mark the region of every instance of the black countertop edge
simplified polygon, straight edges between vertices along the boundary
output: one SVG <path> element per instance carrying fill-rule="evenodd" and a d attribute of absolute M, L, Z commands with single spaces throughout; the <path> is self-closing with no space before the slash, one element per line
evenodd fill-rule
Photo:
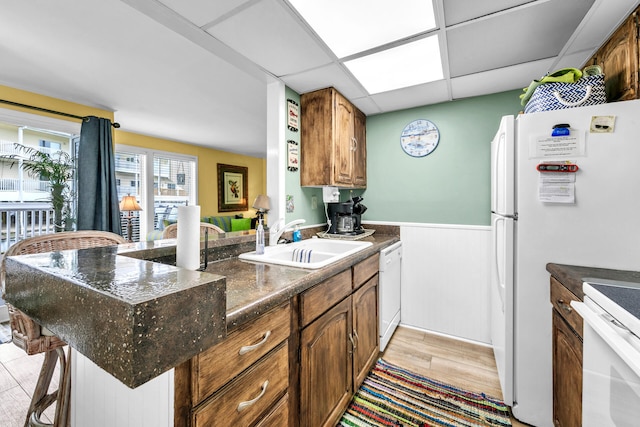
<path fill-rule="evenodd" d="M 640 282 L 640 271 L 622 270 L 593 267 L 548 263 L 546 267 L 547 271 L 578 297 L 583 300 L 584 296 L 583 287 L 583 282 L 585 278 L 596 278 L 623 281 L 636 282 Z"/>

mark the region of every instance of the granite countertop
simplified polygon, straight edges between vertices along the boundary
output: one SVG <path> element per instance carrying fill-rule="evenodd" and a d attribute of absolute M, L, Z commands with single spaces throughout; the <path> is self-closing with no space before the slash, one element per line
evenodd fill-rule
<path fill-rule="evenodd" d="M 297 294 L 367 258 L 399 240 L 399 236 L 391 235 L 375 235 L 359 240 L 373 242 L 373 245 L 357 253 L 332 264 L 326 267 L 314 270 L 282 266 L 273 264 L 255 263 L 234 258 L 209 264 L 207 271 L 226 277 L 227 297 L 227 327 L 229 331 L 253 319 Z"/>
<path fill-rule="evenodd" d="M 214 274 L 181 269 L 168 265 L 120 255 L 118 246 L 6 257 L 6 300 L 64 340 L 70 345 L 130 388 L 134 388 L 172 368 L 222 340 L 226 335 L 226 313 L 225 278 Z"/>
<path fill-rule="evenodd" d="M 634 271 L 610 269 L 583 266 L 567 265 L 550 263 L 545 267 L 550 273 L 581 300 L 584 298 L 583 285 L 584 278 L 597 278 L 621 281 L 640 282 L 640 271 Z"/>
<path fill-rule="evenodd" d="M 224 339 L 226 333 L 255 318 L 299 293 L 372 255 L 399 240 L 398 234 L 375 234 L 362 240 L 373 242 L 372 246 L 324 268 L 312 270 L 237 260 L 237 254 L 253 250 L 255 236 L 251 232 L 237 232 L 209 241 L 209 254 L 216 254 L 205 271 L 192 271 L 175 267 L 175 239 L 122 245 L 115 247 L 88 249 L 9 257 L 6 261 L 6 299 L 64 340 L 99 366 L 133 389 Z"/>

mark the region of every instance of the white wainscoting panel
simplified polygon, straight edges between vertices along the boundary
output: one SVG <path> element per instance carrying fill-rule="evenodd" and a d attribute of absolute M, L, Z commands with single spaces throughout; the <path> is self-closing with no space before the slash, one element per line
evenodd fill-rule
<path fill-rule="evenodd" d="M 71 427 L 170 427 L 174 425 L 173 415 L 174 401 L 174 371 L 170 370 L 134 389 L 130 389 L 98 366 L 82 354 L 74 350 L 72 354 Z"/>
<path fill-rule="evenodd" d="M 490 344 L 489 277 L 490 227 L 422 224 L 401 224 L 401 239 L 403 243 L 402 283 L 401 306 L 401 324 L 453 336 L 486 344 Z"/>

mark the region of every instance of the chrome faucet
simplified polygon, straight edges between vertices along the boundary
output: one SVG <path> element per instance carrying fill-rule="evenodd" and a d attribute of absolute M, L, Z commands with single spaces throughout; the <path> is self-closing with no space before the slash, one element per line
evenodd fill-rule
<path fill-rule="evenodd" d="M 290 227 L 296 225 L 306 223 L 305 219 L 300 219 L 294 220 L 286 224 L 280 228 L 280 224 L 284 222 L 284 218 L 280 218 L 274 225 L 270 226 L 269 231 L 269 245 L 272 246 L 277 245 L 278 242 L 283 233 Z"/>

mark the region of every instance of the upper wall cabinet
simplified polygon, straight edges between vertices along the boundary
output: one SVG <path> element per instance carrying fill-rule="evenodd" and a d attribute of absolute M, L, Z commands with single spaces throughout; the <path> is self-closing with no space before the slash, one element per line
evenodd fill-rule
<path fill-rule="evenodd" d="M 640 6 L 618 28 L 607 41 L 593 56 L 585 65 L 601 65 L 604 74 L 607 97 L 608 102 L 636 99 L 640 98 L 639 78 L 638 78 L 640 58 L 639 39 L 640 25 L 638 24 L 640 17 Z"/>
<path fill-rule="evenodd" d="M 328 88 L 301 95 L 301 169 L 300 180 L 302 186 L 336 186 L 346 188 L 366 188 L 366 116 L 334 88 Z"/>

